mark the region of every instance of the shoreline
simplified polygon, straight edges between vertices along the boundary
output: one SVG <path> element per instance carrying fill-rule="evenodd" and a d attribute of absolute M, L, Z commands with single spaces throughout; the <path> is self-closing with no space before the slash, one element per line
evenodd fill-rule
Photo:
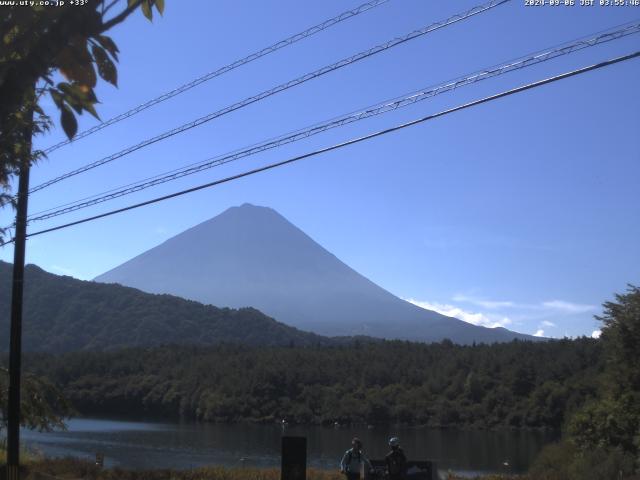
<path fill-rule="evenodd" d="M 69 431 L 55 431 L 50 434 L 26 431 L 21 436 L 25 446 L 43 457 L 60 457 L 70 456 L 92 462 L 97 452 L 105 453 L 105 466 L 139 470 L 165 468 L 183 469 L 212 465 L 229 467 L 280 468 L 280 444 L 282 436 L 304 436 L 308 438 L 308 467 L 332 472 L 354 435 L 364 438 L 368 457 L 381 460 L 387 452 L 386 443 L 390 435 L 405 439 L 405 446 L 411 460 L 435 461 L 442 473 L 450 469 L 468 478 L 477 475 L 526 473 L 534 457 L 530 454 L 521 454 L 523 449 L 540 448 L 553 440 L 543 434 L 524 432 L 490 432 L 418 427 L 399 429 L 384 425 L 377 425 L 370 430 L 365 424 L 345 428 L 292 426 L 284 429 L 278 424 L 260 425 L 218 425 L 205 422 L 182 422 L 178 424 L 163 418 L 160 424 L 149 418 L 141 418 L 132 423 L 121 416 L 106 418 L 77 417 L 68 423 Z M 508 461 L 510 465 L 504 466 L 503 461 Z"/>
<path fill-rule="evenodd" d="M 308 427 L 316 427 L 342 429 L 372 429 L 388 427 L 419 430 L 428 429 L 434 429 L 467 432 L 517 432 L 555 434 L 560 438 L 561 430 L 545 427 L 517 427 L 502 425 L 490 428 L 468 425 L 413 424 L 409 423 L 345 423 L 336 425 L 329 422 L 321 423 L 297 423 L 288 421 L 285 428 Z M 206 421 L 189 417 L 152 415 L 144 416 L 137 415 L 88 413 L 76 415 L 65 419 L 65 422 L 71 420 L 103 420 L 142 423 L 177 424 L 211 425 L 238 426 L 254 425 L 282 427 L 282 423 L 277 420 L 263 421 L 248 419 L 243 419 L 235 421 Z"/>

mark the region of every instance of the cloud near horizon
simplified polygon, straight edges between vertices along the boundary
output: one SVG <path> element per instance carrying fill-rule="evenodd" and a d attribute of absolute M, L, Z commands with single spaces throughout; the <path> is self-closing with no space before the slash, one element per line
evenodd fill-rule
<path fill-rule="evenodd" d="M 547 301 L 542 303 L 543 307 L 564 312 L 573 314 L 578 313 L 584 313 L 598 309 L 593 305 L 581 304 L 559 300 L 554 300 L 552 301 Z"/>
<path fill-rule="evenodd" d="M 513 323 L 507 316 L 499 318 L 493 315 L 487 315 L 482 313 L 465 310 L 453 305 L 428 302 L 429 301 L 421 301 L 410 298 L 405 300 L 419 307 L 439 313 L 446 316 L 454 317 L 471 324 L 491 328 L 504 327 Z"/>
<path fill-rule="evenodd" d="M 521 325 L 519 332 L 528 324 L 531 331 L 535 330 L 534 336 L 558 337 L 557 329 L 563 325 L 562 318 L 595 311 L 597 307 L 592 305 L 576 303 L 558 299 L 529 304 L 508 300 L 496 300 L 465 294 L 456 294 L 451 299 L 453 303 L 445 303 L 417 300 L 412 298 L 404 299 L 417 306 L 448 316 L 457 318 L 471 324 L 490 328 L 503 327 L 514 325 Z M 472 308 L 460 307 L 458 303 L 466 304 Z M 600 335 L 596 331 L 590 335 Z"/>
<path fill-rule="evenodd" d="M 573 314 L 584 313 L 597 310 L 597 306 L 586 304 L 575 303 L 563 300 L 551 300 L 533 304 L 520 303 L 515 301 L 505 300 L 493 300 L 480 297 L 472 296 L 461 294 L 457 294 L 452 297 L 453 301 L 467 303 L 487 309 L 494 309 L 511 308 L 538 311 L 553 311 L 568 314 Z M 554 325 L 546 325 L 549 326 L 556 326 Z"/>
<path fill-rule="evenodd" d="M 517 305 L 511 301 L 489 300 L 482 299 L 471 297 L 465 295 L 457 294 L 452 299 L 457 302 L 465 302 L 480 306 L 484 308 L 493 309 L 509 307 L 513 307 Z"/>

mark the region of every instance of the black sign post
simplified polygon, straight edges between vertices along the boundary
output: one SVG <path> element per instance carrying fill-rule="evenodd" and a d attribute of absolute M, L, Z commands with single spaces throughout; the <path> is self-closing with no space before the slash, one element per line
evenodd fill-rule
<path fill-rule="evenodd" d="M 281 480 L 306 480 L 307 448 L 307 442 L 306 437 L 302 437 L 282 436 L 282 443 Z"/>

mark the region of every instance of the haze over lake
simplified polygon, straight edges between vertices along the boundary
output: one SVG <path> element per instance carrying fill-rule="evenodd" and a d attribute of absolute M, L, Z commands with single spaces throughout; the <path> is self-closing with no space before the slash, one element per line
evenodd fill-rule
<path fill-rule="evenodd" d="M 396 428 L 389 426 L 331 428 L 333 427 L 292 426 L 284 429 L 278 425 L 216 424 L 136 422 L 104 419 L 73 419 L 68 423 L 69 431 L 45 433 L 24 431 L 21 437 L 27 446 L 51 456 L 72 456 L 93 459 L 96 452 L 104 453 L 106 467 L 116 466 L 139 469 L 154 468 L 172 468 L 185 469 L 207 465 L 273 467 L 280 467 L 280 440 L 282 435 L 305 436 L 308 441 L 308 466 L 324 469 L 337 469 L 341 456 L 348 447 L 353 436 L 357 435 L 363 440 L 365 453 L 371 458 L 382 458 L 388 449 L 386 443 L 390 435 L 399 435 L 410 460 L 435 460 L 440 470 L 452 470 L 460 472 L 525 472 L 542 446 L 554 439 L 552 435 L 538 432 L 510 431 L 496 432 L 406 428 Z"/>

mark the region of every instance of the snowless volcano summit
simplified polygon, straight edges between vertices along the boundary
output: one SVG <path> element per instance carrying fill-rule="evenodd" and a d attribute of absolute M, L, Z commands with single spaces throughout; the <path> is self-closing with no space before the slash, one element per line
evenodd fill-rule
<path fill-rule="evenodd" d="M 418 307 L 395 296 L 369 280 L 338 259 L 273 209 L 245 204 L 227 210 L 215 217 L 183 232 L 96 278 L 98 282 L 117 283 L 152 293 L 166 293 L 220 307 L 254 307 L 286 324 L 324 335 L 366 335 L 381 338 L 431 342 L 448 338 L 457 343 L 510 341 L 515 338 L 528 339 L 532 337 L 500 328 L 491 329 L 477 326 Z"/>

